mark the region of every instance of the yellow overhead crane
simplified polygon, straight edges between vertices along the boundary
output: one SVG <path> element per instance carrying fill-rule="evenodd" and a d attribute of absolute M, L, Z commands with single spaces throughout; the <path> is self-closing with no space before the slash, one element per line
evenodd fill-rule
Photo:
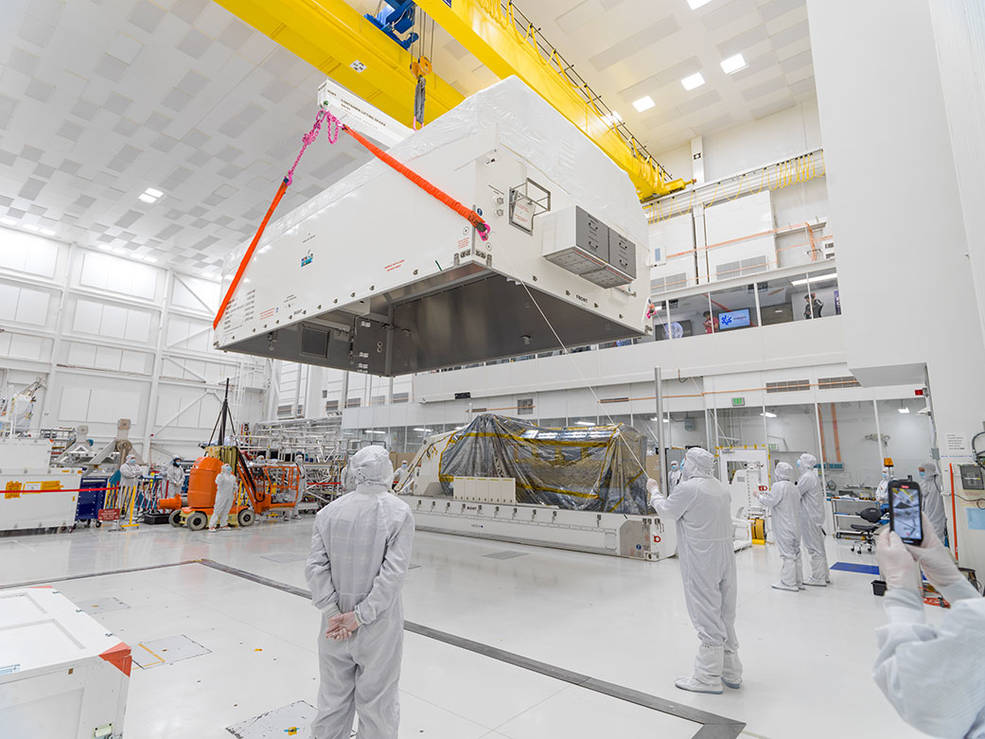
<path fill-rule="evenodd" d="M 597 96 L 509 0 L 417 0 L 415 4 L 500 78 L 516 75 L 581 130 L 628 173 L 642 201 L 685 188 L 689 181 L 672 179 Z M 417 78 L 411 68 L 415 58 L 342 0 L 217 0 L 223 7 L 397 120 L 407 121 L 412 110 Z M 427 119 L 431 121 L 461 101 L 462 96 L 434 73 L 428 76 Z"/>
<path fill-rule="evenodd" d="M 411 126 L 417 77 L 410 68 L 416 57 L 397 44 L 343 0 L 216 0 L 221 6 L 342 85 L 356 95 L 407 126 Z M 436 75 L 430 75 L 427 93 L 427 120 L 433 120 L 462 101 L 463 96 Z"/>

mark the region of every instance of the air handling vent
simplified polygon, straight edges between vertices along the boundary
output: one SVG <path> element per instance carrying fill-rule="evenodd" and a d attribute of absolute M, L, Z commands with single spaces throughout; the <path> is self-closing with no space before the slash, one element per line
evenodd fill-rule
<path fill-rule="evenodd" d="M 797 380 L 766 383 L 766 393 L 795 392 L 803 391 L 811 389 L 811 383 L 809 379 Z"/>
<path fill-rule="evenodd" d="M 818 385 L 819 389 L 831 389 L 855 387 L 861 387 L 859 382 L 854 376 L 844 376 L 842 377 L 819 378 Z"/>
<path fill-rule="evenodd" d="M 629 397 L 617 397 L 615 398 L 607 398 L 599 399 L 599 403 L 605 404 L 606 403 L 620 403 L 629 402 Z"/>

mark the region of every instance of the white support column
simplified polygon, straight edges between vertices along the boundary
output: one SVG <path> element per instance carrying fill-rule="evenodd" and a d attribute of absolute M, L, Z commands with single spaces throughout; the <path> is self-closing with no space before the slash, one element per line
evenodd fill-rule
<path fill-rule="evenodd" d="M 705 180 L 705 172 L 703 154 L 703 140 L 700 135 L 691 139 L 692 177 L 695 181 L 695 186 L 700 186 L 704 184 Z"/>
<path fill-rule="evenodd" d="M 168 269 L 165 277 L 164 296 L 159 314 L 157 339 L 151 381 L 151 385 L 145 410 L 145 419 L 141 449 L 145 462 L 151 463 L 151 440 L 159 395 L 160 377 L 162 373 L 170 302 L 175 278 L 173 270 Z"/>
<path fill-rule="evenodd" d="M 51 354 L 44 391 L 41 398 L 40 407 L 31 422 L 31 434 L 38 434 L 42 425 L 46 414 L 51 410 L 54 399 L 52 396 L 53 384 L 57 371 L 57 362 L 63 336 L 65 332 L 62 323 L 67 295 L 68 293 L 67 284 L 70 279 L 72 264 L 76 249 L 75 244 L 68 244 L 67 254 L 66 283 L 58 288 L 58 304 L 56 310 L 54 326 L 55 332 L 52 342 Z"/>

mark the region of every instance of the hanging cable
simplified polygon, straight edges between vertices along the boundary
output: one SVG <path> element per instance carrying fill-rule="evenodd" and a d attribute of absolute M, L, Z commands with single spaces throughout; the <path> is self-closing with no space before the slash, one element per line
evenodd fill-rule
<path fill-rule="evenodd" d="M 560 337 L 552 324 L 533 295 L 526 283 L 521 281 L 520 283 L 524 288 L 528 296 L 547 325 L 561 349 L 563 354 L 569 355 L 572 354 Z M 593 386 L 589 384 L 587 379 L 582 372 L 579 364 L 575 362 L 575 367 L 581 380 L 585 381 L 588 388 L 600 408 L 602 404 Z M 634 460 L 645 473 L 646 469 L 645 465 L 640 460 L 630 444 L 624 438 L 621 433 L 619 437 L 626 446 Z M 603 411 L 611 426 L 616 424 L 610 414 L 606 411 Z"/>

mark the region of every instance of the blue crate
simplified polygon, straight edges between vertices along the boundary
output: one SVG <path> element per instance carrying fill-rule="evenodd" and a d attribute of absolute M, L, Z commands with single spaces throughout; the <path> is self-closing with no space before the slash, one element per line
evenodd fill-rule
<path fill-rule="evenodd" d="M 105 497 L 105 489 L 108 481 L 108 477 L 84 477 L 80 481 L 76 515 L 76 521 L 90 521 L 98 520 L 98 511 L 104 507 Z"/>

